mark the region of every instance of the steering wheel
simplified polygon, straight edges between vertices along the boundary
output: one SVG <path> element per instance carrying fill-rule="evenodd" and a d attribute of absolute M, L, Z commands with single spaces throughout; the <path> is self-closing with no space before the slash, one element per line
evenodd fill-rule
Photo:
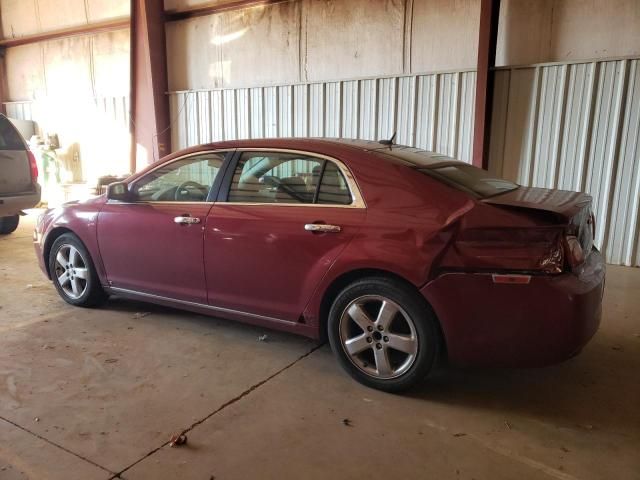
<path fill-rule="evenodd" d="M 185 181 L 176 188 L 174 196 L 175 201 L 202 201 L 206 199 L 206 187 L 194 181 Z"/>

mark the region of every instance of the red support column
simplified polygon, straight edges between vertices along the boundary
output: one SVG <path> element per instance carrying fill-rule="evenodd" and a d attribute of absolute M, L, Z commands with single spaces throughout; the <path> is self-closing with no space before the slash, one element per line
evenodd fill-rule
<path fill-rule="evenodd" d="M 481 5 L 477 62 L 477 70 L 473 149 L 473 165 L 486 169 L 488 168 L 490 131 L 494 83 L 494 74 L 492 70 L 495 66 L 498 25 L 500 6 L 500 0 L 481 0 Z"/>
<path fill-rule="evenodd" d="M 164 0 L 131 0 L 131 74 L 130 110 L 132 142 L 131 153 L 131 170 L 134 171 L 158 160 L 171 151 L 171 138 L 169 100 L 166 94 L 168 86 L 166 50 Z"/>

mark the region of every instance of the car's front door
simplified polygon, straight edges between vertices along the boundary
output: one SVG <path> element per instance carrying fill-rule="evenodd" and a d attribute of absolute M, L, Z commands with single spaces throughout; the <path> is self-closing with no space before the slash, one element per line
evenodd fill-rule
<path fill-rule="evenodd" d="M 235 167 L 227 172 L 227 186 L 222 188 L 219 199 L 209 213 L 205 238 L 205 261 L 209 303 L 214 306 L 291 322 L 298 320 L 314 290 L 335 259 L 362 226 L 366 212 L 363 200 L 348 169 L 340 161 L 302 152 L 253 150 L 238 152 L 234 161 Z"/>
<path fill-rule="evenodd" d="M 216 180 L 224 162 L 226 152 L 202 152 L 177 159 L 149 172 L 129 186 L 131 198 L 129 202 L 108 201 L 99 214 L 97 228 L 100 251 L 110 286 L 114 288 L 144 293 L 186 301 L 206 304 L 207 298 L 203 262 L 203 239 L 208 213 L 213 203 L 211 196 L 217 185 Z"/>

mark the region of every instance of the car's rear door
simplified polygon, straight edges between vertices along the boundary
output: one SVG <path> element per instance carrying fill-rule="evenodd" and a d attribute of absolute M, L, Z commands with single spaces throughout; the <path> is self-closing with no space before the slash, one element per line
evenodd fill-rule
<path fill-rule="evenodd" d="M 115 292 L 119 289 L 185 301 L 206 304 L 206 291 L 203 261 L 203 239 L 207 218 L 224 163 L 227 152 L 202 152 L 179 158 L 147 173 L 130 185 L 131 202 L 108 201 L 99 214 L 97 229 L 100 252 L 110 286 Z"/>
<path fill-rule="evenodd" d="M 204 254 L 209 304 L 214 306 L 275 319 L 294 322 L 298 320 L 314 290 L 335 259 L 359 230 L 366 215 L 365 205 L 356 184 L 345 165 L 337 160 L 303 152 L 252 149 L 245 151 L 239 150 L 227 173 L 219 198 L 209 213 L 204 245 Z"/>

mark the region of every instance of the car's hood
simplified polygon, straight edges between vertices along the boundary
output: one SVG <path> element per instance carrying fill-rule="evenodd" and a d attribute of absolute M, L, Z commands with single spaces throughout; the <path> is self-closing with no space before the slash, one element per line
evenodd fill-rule
<path fill-rule="evenodd" d="M 497 205 L 517 207 L 537 210 L 548 211 L 561 215 L 567 219 L 571 218 L 591 203 L 592 199 L 589 195 L 578 192 L 529 187 L 520 187 L 512 191 L 482 200 L 485 203 Z"/>

